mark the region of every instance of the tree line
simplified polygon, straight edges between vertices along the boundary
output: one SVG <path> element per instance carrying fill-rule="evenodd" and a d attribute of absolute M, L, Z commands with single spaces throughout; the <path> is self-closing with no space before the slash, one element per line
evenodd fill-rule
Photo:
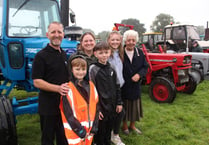
<path fill-rule="evenodd" d="M 154 20 L 150 26 L 150 30 L 153 32 L 163 32 L 164 27 L 172 22 L 174 24 L 178 24 L 181 22 L 175 22 L 174 17 L 168 14 L 160 13 L 160 14 L 156 16 Z M 142 35 L 142 34 L 146 32 L 146 28 L 143 26 L 146 26 L 137 19 L 129 18 L 130 19 L 125 19 L 121 21 L 121 24 L 132 25 L 135 27 L 133 29 L 138 32 L 140 38 Z M 109 31 L 103 31 L 97 34 L 99 35 L 96 35 L 96 38 L 102 40 L 106 40 L 106 39 L 108 35 Z M 204 26 L 197 26 L 197 32 L 201 35 L 203 35 L 205 32 Z M 128 28 L 123 27 L 123 29 L 121 26 L 120 31 L 122 35 L 127 29 Z M 94 31 L 90 29 L 83 29 L 84 32 L 91 31 L 93 34 L 94 32 Z"/>

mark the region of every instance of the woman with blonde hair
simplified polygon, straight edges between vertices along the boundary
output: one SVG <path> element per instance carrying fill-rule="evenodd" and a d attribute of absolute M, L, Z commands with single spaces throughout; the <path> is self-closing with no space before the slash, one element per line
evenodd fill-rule
<path fill-rule="evenodd" d="M 117 31 L 112 31 L 108 36 L 107 40 L 108 44 L 111 49 L 111 55 L 108 61 L 111 65 L 112 68 L 116 71 L 118 84 L 120 84 L 120 88 L 123 86 L 124 82 L 124 80 L 122 72 L 123 68 L 123 53 L 124 53 L 122 45 L 122 35 Z M 119 131 L 122 120 L 124 116 L 124 110 L 120 112 L 117 111 L 119 110 L 116 110 L 112 134 L 111 135 L 111 141 L 116 145 L 125 145 L 121 140 L 120 136 L 119 135 Z"/>

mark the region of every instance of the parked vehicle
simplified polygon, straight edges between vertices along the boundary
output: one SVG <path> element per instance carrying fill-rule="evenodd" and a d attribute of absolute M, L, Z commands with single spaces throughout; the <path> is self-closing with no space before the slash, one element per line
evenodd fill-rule
<path fill-rule="evenodd" d="M 15 88 L 24 90 L 28 92 L 38 92 L 38 89 L 34 87 L 33 82 L 31 76 L 32 68 L 32 64 L 34 57 L 39 50 L 46 46 L 49 41 L 45 34 L 46 34 L 48 25 L 54 21 L 59 21 L 63 23 L 66 28 L 68 25 L 68 16 L 61 20 L 60 12 L 69 14 L 69 4 L 62 4 L 62 10 L 60 4 L 64 2 L 70 2 L 67 0 L 62 0 L 61 2 L 56 0 L 0 0 L 0 57 L 0 67 L 2 75 L 2 82 L 0 86 L 0 145 L 17 145 L 16 127 L 15 116 L 28 113 L 32 114 L 37 113 L 38 105 L 37 101 L 38 97 L 36 96 L 25 99 L 18 100 L 13 96 L 11 102 L 8 97 L 11 91 Z M 80 32 L 76 33 L 70 33 L 68 28 L 67 34 L 67 38 L 63 39 L 61 46 L 66 52 L 68 56 L 75 51 L 78 43 L 75 39 L 70 39 L 70 37 L 75 35 L 80 36 Z M 72 14 L 71 13 L 71 18 L 74 18 Z M 75 31 L 76 26 L 74 26 Z"/>
<path fill-rule="evenodd" d="M 209 42 L 207 41 L 201 40 L 199 35 L 196 30 L 196 28 L 194 25 L 180 24 L 171 24 L 173 25 L 168 25 L 164 27 L 163 37 L 162 41 L 158 42 L 158 44 L 166 44 L 167 48 L 167 50 L 173 50 L 177 52 L 184 52 L 186 51 L 191 52 L 192 42 L 196 40 L 200 46 L 203 50 L 202 51 L 204 52 L 208 50 L 209 48 Z M 189 50 L 186 50 L 187 49 Z"/>
<path fill-rule="evenodd" d="M 164 46 L 164 51 L 168 53 L 186 53 L 192 55 L 192 62 L 193 70 L 195 69 L 201 73 L 201 80 L 203 80 L 205 75 L 209 75 L 209 50 L 209 41 L 201 40 L 200 39 L 199 35 L 196 30 L 196 27 L 192 25 L 178 24 L 174 24 L 176 25 L 169 25 L 165 26 L 163 34 L 163 40 L 158 42 L 157 44 L 160 45 Z M 193 41 L 197 41 L 199 45 L 203 48 L 202 52 L 191 52 L 191 44 Z"/>
<path fill-rule="evenodd" d="M 191 66 L 191 60 L 192 56 L 188 54 L 172 54 L 164 53 L 161 47 L 160 45 L 160 47 L 161 53 L 157 53 L 147 52 L 147 50 L 144 44 L 142 44 L 142 49 L 146 57 L 146 59 L 149 65 L 149 69 L 146 78 L 145 84 L 149 85 L 149 95 L 151 99 L 157 102 L 164 103 L 172 103 L 176 97 L 176 93 L 177 91 L 186 93 L 191 94 L 196 90 L 197 83 L 190 70 Z"/>

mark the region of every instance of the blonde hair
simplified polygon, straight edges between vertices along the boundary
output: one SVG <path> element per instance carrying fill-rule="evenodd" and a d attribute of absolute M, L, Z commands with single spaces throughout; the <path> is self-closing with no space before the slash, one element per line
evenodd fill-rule
<path fill-rule="evenodd" d="M 123 40 L 121 39 L 123 39 L 121 33 L 119 31 L 115 31 L 115 30 L 111 32 L 110 32 L 107 38 L 107 42 L 109 41 L 110 37 L 114 34 L 119 35 L 121 40 L 121 42 L 118 48 L 119 55 L 121 60 L 123 61 L 124 59 L 124 55 L 123 44 L 122 46 L 123 42 L 122 44 Z M 113 49 L 111 48 L 111 56 L 110 57 L 114 56 L 113 55 Z M 109 47 L 111 47 L 110 44 L 108 43 Z"/>

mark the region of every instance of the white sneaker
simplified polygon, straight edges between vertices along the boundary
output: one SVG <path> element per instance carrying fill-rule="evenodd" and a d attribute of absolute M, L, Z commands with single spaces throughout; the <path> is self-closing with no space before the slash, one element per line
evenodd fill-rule
<path fill-rule="evenodd" d="M 120 140 L 122 139 L 118 136 L 120 135 L 113 135 L 112 133 L 111 137 L 111 141 L 116 145 L 126 145 Z"/>

